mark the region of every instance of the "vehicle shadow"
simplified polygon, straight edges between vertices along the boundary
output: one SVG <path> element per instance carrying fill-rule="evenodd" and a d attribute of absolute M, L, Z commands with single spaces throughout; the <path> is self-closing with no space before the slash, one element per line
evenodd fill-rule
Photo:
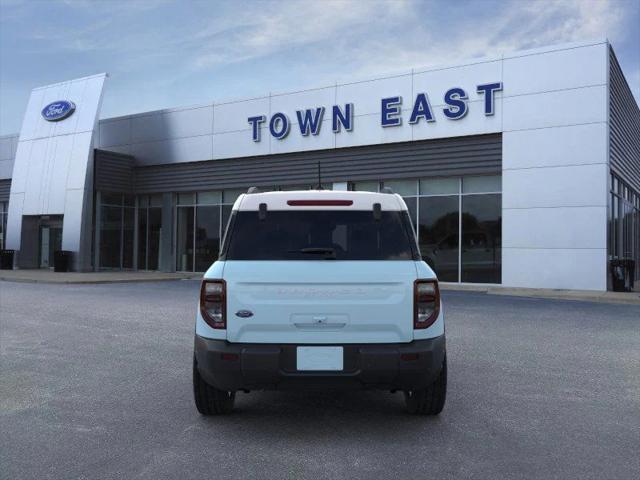
<path fill-rule="evenodd" d="M 227 425 L 237 425 L 241 422 L 244 433 L 257 435 L 273 432 L 274 427 L 278 429 L 282 435 L 291 435 L 302 438 L 315 438 L 321 437 L 334 438 L 344 435 L 351 436 L 358 433 L 366 437 L 372 435 L 383 435 L 401 430 L 407 433 L 422 431 L 427 425 L 442 425 L 447 411 L 436 417 L 410 415 L 406 412 L 403 394 L 380 391 L 320 391 L 286 392 L 255 392 L 237 395 L 235 411 L 230 415 L 206 418 L 204 421 L 218 428 Z"/>

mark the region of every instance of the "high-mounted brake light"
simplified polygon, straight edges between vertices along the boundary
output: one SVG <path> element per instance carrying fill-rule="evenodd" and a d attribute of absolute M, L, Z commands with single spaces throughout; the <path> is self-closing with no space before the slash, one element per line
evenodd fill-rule
<path fill-rule="evenodd" d="M 323 200 L 321 199 L 317 200 L 313 200 L 288 200 L 287 203 L 290 206 L 349 206 L 353 205 L 353 201 L 351 200 L 327 199 Z"/>
<path fill-rule="evenodd" d="M 203 318 L 208 325 L 215 329 L 226 329 L 226 282 L 223 280 L 210 280 L 204 279 L 201 286 L 200 303 L 200 310 Z"/>
<path fill-rule="evenodd" d="M 425 329 L 432 325 L 438 317 L 440 306 L 440 295 L 437 280 L 416 280 L 414 283 L 414 329 Z"/>

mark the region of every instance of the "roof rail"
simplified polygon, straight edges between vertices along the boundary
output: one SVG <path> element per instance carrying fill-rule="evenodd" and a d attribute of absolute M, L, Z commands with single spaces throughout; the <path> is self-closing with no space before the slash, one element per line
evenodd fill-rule
<path fill-rule="evenodd" d="M 247 194 L 252 194 L 261 193 L 260 189 L 258 187 L 252 186 L 247 190 Z"/>
<path fill-rule="evenodd" d="M 391 187 L 384 187 L 381 189 L 381 193 L 389 194 L 393 194 L 394 193 Z"/>

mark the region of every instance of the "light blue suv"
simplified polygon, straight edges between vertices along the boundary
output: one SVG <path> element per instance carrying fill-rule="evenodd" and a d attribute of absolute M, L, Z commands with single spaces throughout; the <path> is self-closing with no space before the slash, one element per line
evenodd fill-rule
<path fill-rule="evenodd" d="M 259 193 L 253 189 L 236 200 L 227 228 L 220 256 L 204 275 L 196 318 L 193 376 L 195 401 L 198 411 L 206 416 L 231 412 L 237 391 L 277 389 L 312 389 L 359 388 L 404 391 L 408 412 L 433 415 L 440 413 L 445 403 L 447 377 L 444 317 L 436 276 L 420 256 L 406 205 L 399 195 L 390 193 L 346 192 L 317 190 Z"/>

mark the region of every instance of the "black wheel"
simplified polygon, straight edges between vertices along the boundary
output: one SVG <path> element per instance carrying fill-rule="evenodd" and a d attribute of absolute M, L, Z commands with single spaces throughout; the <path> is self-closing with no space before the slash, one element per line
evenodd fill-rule
<path fill-rule="evenodd" d="M 205 382 L 200 375 L 197 366 L 196 361 L 194 357 L 193 366 L 193 382 L 194 396 L 196 407 L 199 413 L 203 415 L 217 415 L 230 413 L 233 409 L 235 398 L 235 392 L 225 391 L 217 389 Z"/>
<path fill-rule="evenodd" d="M 438 415 L 442 410 L 444 406 L 446 397 L 447 373 L 447 364 L 445 355 L 441 372 L 434 382 L 426 388 L 421 390 L 405 391 L 405 398 L 407 411 L 412 414 L 429 415 Z"/>

